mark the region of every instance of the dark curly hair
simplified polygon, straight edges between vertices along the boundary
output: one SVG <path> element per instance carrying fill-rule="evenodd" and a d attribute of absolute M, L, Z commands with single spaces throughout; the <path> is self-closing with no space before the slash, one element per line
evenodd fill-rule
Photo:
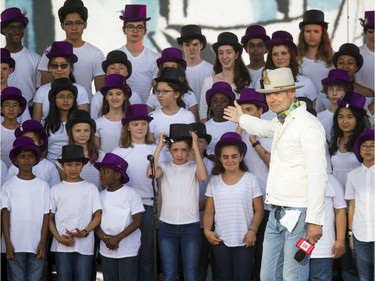
<path fill-rule="evenodd" d="M 230 145 L 224 145 L 222 146 L 220 146 L 218 150 L 215 154 L 214 164 L 212 170 L 212 175 L 216 175 L 223 174 L 225 171 L 225 169 L 220 160 L 219 161 L 222 151 L 223 148 L 229 146 Z M 239 165 L 239 169 L 244 172 L 246 172 L 249 170 L 243 159 L 242 159 Z M 241 153 L 241 149 L 238 145 L 234 144 L 231 144 L 230 146 L 235 146 L 242 157 L 243 156 L 244 156 L 242 152 Z"/>

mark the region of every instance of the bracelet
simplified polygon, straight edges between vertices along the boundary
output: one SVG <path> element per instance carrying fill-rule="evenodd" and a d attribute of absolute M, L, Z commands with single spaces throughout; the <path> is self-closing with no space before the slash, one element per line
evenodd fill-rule
<path fill-rule="evenodd" d="M 257 141 L 256 142 L 252 144 L 253 149 L 254 148 L 258 145 L 260 145 L 260 143 L 261 142 Z"/>
<path fill-rule="evenodd" d="M 249 228 L 249 231 L 253 231 L 256 235 L 258 229 L 256 228 L 258 227 L 252 226 Z"/>
<path fill-rule="evenodd" d="M 86 237 L 90 234 L 89 233 L 86 229 L 84 229 L 81 231 L 85 233 L 84 236 L 85 237 Z"/>
<path fill-rule="evenodd" d="M 353 235 L 352 230 L 349 229 L 347 233 L 348 238 L 349 237 L 352 237 Z"/>

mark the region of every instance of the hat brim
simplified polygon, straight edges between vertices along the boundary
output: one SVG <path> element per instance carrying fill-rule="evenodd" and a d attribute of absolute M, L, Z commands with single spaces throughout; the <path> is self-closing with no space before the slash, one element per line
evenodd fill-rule
<path fill-rule="evenodd" d="M 234 46 L 233 47 L 236 52 L 240 53 L 240 55 L 242 54 L 243 50 L 243 48 L 241 44 L 239 43 L 234 43 L 230 41 L 219 41 L 221 42 L 217 42 L 212 45 L 212 48 L 217 55 L 218 48 L 221 46 L 226 45 Z"/>
<path fill-rule="evenodd" d="M 17 167 L 19 166 L 15 163 L 14 158 L 22 151 L 32 151 L 35 153 L 36 157 L 36 162 L 34 165 L 34 166 L 38 164 L 40 160 L 41 156 L 41 152 L 38 146 L 34 145 L 21 145 L 23 146 L 16 147 L 11 150 L 9 154 L 9 157 L 12 163 Z"/>
<path fill-rule="evenodd" d="M 98 170 L 99 170 L 104 167 L 109 168 L 117 172 L 121 175 L 121 181 L 123 184 L 127 184 L 125 183 L 129 182 L 129 177 L 126 172 L 117 166 L 113 164 L 100 162 L 96 162 L 95 164 L 94 162 L 94 167 Z"/>
<path fill-rule="evenodd" d="M 201 40 L 199 41 L 202 42 L 203 46 L 201 50 L 202 50 L 206 47 L 207 43 L 207 40 L 205 36 L 204 35 L 192 34 L 191 35 L 183 36 L 177 38 L 177 43 L 180 45 L 187 41 L 195 39 Z"/>
<path fill-rule="evenodd" d="M 177 79 L 172 79 L 160 77 L 161 78 L 154 78 L 154 80 L 156 83 L 161 82 L 173 83 L 178 85 L 180 86 L 184 86 L 183 82 Z M 182 92 L 181 94 L 183 94 Z"/>
<path fill-rule="evenodd" d="M 88 163 L 89 159 L 90 158 L 85 158 L 79 157 L 75 158 L 74 157 L 66 159 L 58 158 L 57 161 L 61 164 L 68 162 L 82 162 L 84 166 L 85 165 Z"/>
<path fill-rule="evenodd" d="M 363 116 L 366 115 L 366 110 L 364 108 L 352 105 L 349 105 L 351 104 L 345 102 L 344 100 L 340 99 L 339 100 L 338 98 L 337 103 L 339 107 L 343 107 L 353 109 L 359 110 Z"/>
<path fill-rule="evenodd" d="M 346 86 L 352 89 L 353 89 L 353 86 L 351 82 L 347 80 L 342 79 L 335 77 L 329 77 L 322 79 L 322 81 L 321 81 L 323 86 L 339 84 Z"/>
<path fill-rule="evenodd" d="M 119 16 L 120 19 L 126 22 L 133 22 L 144 21 L 148 21 L 152 18 L 150 17 L 146 17 L 132 18 L 128 18 L 121 15 L 122 16 Z"/>
<path fill-rule="evenodd" d="M 68 55 L 63 53 L 57 52 L 48 52 L 46 55 L 47 58 L 50 59 L 57 57 L 59 57 L 70 58 L 72 61 L 74 63 L 78 61 L 78 57 L 74 54 L 68 54 Z"/>
<path fill-rule="evenodd" d="M 93 119 L 79 118 L 75 118 L 67 121 L 65 126 L 67 131 L 73 127 L 75 125 L 79 123 L 88 123 L 91 127 L 94 133 L 96 132 L 96 123 Z"/>
<path fill-rule="evenodd" d="M 218 155 L 219 151 L 219 148 L 226 145 L 235 145 L 239 146 L 241 151 L 243 154 L 243 156 L 245 156 L 247 152 L 247 147 L 245 143 L 243 141 L 236 138 L 226 138 L 222 140 L 220 140 L 218 141 L 215 146 L 215 155 Z"/>
<path fill-rule="evenodd" d="M 22 96 L 18 94 L 15 94 L 9 93 L 7 94 L 2 94 L 1 99 L 1 104 L 6 101 L 10 100 L 14 100 L 20 103 L 21 109 L 20 113 L 17 115 L 18 117 L 22 115 L 26 109 L 27 103 L 26 99 Z M 2 112 L 1 111 L 1 116 L 4 116 Z"/>
<path fill-rule="evenodd" d="M 241 44 L 243 44 L 243 47 L 246 48 L 246 45 L 249 40 L 254 39 L 261 39 L 265 42 L 269 41 L 270 39 L 270 37 L 269 36 L 265 34 L 260 33 L 258 34 L 252 34 L 244 35 L 241 39 Z"/>
<path fill-rule="evenodd" d="M 186 71 L 187 64 L 185 60 L 183 59 L 172 57 L 161 57 L 156 60 L 156 62 L 158 67 L 160 70 L 160 67 L 163 63 L 168 62 L 173 62 L 177 63 L 183 67 Z"/>
<path fill-rule="evenodd" d="M 263 113 L 267 112 L 269 109 L 268 105 L 267 104 L 262 102 L 258 100 L 244 99 L 243 100 L 239 99 L 238 98 L 237 103 L 241 105 L 244 104 L 254 104 L 261 107 L 263 109 Z"/>
<path fill-rule="evenodd" d="M 294 42 L 286 39 L 278 38 L 274 38 L 276 39 L 271 39 L 265 43 L 265 45 L 268 51 L 275 46 L 283 45 L 290 46 L 292 49 L 295 55 L 297 54 L 297 47 Z"/>
<path fill-rule="evenodd" d="M 147 116 L 134 116 L 130 117 L 124 117 L 121 122 L 122 122 L 122 126 L 123 126 L 128 123 L 132 121 L 144 120 L 148 122 L 149 124 L 153 119 L 153 117 Z"/>
<path fill-rule="evenodd" d="M 125 92 L 128 96 L 129 99 L 132 95 L 132 91 L 131 88 L 127 85 L 115 86 L 117 85 L 109 85 L 111 86 L 103 87 L 100 90 L 100 91 L 103 96 L 105 96 L 107 92 L 111 89 L 120 89 Z"/>
<path fill-rule="evenodd" d="M 105 74 L 107 71 L 107 69 L 109 65 L 117 63 L 119 64 L 123 64 L 127 67 L 128 75 L 124 77 L 127 79 L 131 76 L 132 72 L 132 65 L 130 61 L 129 60 L 125 60 L 116 58 L 109 58 L 111 59 L 107 59 L 102 62 L 102 68 Z"/>
<path fill-rule="evenodd" d="M 300 31 L 305 25 L 319 25 L 326 29 L 327 31 L 328 27 L 328 22 L 320 21 L 304 21 L 299 23 L 299 27 Z"/>
<path fill-rule="evenodd" d="M 256 92 L 263 93 L 274 93 L 281 92 L 294 89 L 302 88 L 305 85 L 299 84 L 295 84 L 294 86 L 282 87 L 283 88 L 269 89 L 256 89 Z"/>
<path fill-rule="evenodd" d="M 50 103 L 54 97 L 60 92 L 65 90 L 69 91 L 73 93 L 75 99 L 77 99 L 78 91 L 77 87 L 73 84 L 69 85 L 58 85 L 55 87 L 50 89 L 48 96 L 49 98 Z"/>

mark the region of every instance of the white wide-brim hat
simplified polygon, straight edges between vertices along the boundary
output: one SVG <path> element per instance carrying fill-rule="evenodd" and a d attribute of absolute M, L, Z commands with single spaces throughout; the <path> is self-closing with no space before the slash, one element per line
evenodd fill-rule
<path fill-rule="evenodd" d="M 260 89 L 256 89 L 257 92 L 262 93 L 270 93 L 286 91 L 292 89 L 296 89 L 305 86 L 301 84 L 296 84 L 291 70 L 289 67 L 282 67 L 273 70 L 267 69 L 263 71 L 263 75 L 262 79 L 264 88 Z"/>

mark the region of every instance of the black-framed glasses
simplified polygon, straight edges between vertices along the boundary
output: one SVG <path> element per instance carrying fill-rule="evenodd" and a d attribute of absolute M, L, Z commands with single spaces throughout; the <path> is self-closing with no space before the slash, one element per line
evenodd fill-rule
<path fill-rule="evenodd" d="M 175 91 L 173 90 L 155 90 L 155 94 L 160 95 L 168 95 L 166 94 L 171 93 Z"/>
<path fill-rule="evenodd" d="M 58 70 L 56 69 L 60 68 L 64 70 L 68 68 L 69 64 L 67 63 L 58 64 L 52 63 L 54 64 L 50 64 L 51 69 Z"/>
<path fill-rule="evenodd" d="M 136 25 L 127 25 L 126 28 L 127 30 L 132 31 L 143 31 L 145 28 L 145 26 L 140 25 L 134 26 Z"/>
<path fill-rule="evenodd" d="M 367 150 L 374 151 L 374 145 L 370 145 L 362 144 L 360 147 L 361 150 Z"/>

